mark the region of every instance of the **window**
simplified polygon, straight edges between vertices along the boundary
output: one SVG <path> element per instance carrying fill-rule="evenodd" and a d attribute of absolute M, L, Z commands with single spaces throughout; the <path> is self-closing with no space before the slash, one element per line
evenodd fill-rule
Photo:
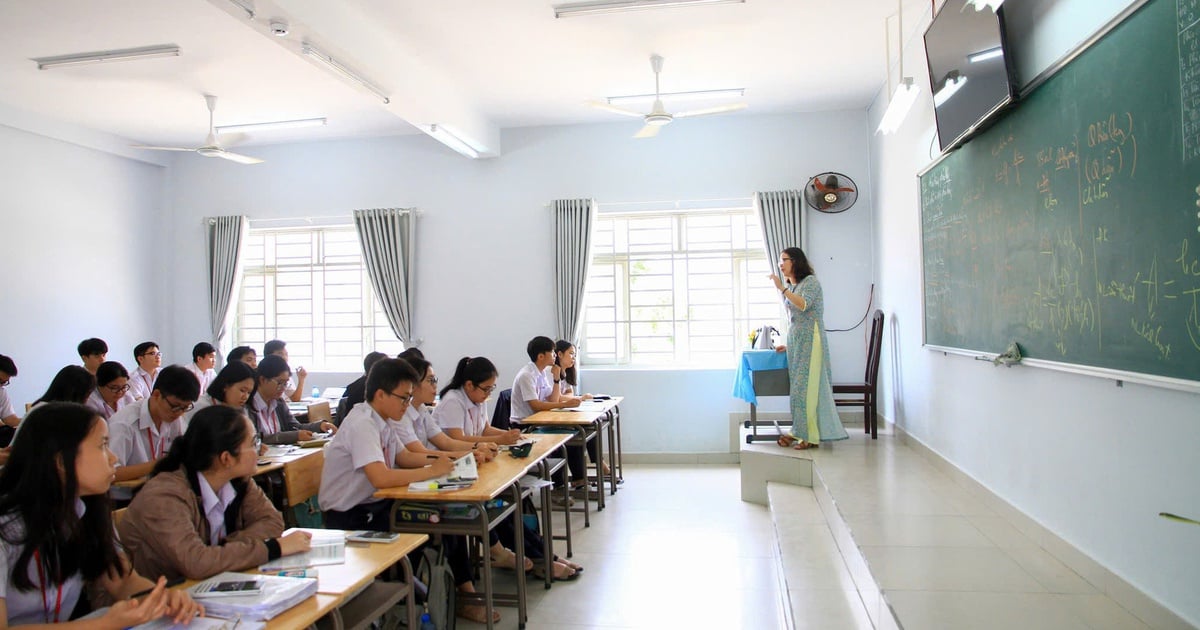
<path fill-rule="evenodd" d="M 356 231 L 353 225 L 295 229 L 251 230 L 244 251 L 244 273 L 234 332 L 235 344 L 253 346 L 260 354 L 265 341 L 277 338 L 286 341 L 290 362 L 294 367 L 305 366 L 307 370 L 359 372 L 364 355 L 375 349 L 393 356 L 403 350 L 403 345 L 392 332 L 374 294 L 363 265 Z"/>
<path fill-rule="evenodd" d="M 678 211 L 598 215 L 593 234 L 593 260 L 586 286 L 583 355 L 586 365 L 731 366 L 737 352 L 747 345 L 749 331 L 766 323 L 778 323 L 781 314 L 778 296 L 768 277 L 774 267 L 765 258 L 758 217 L 750 208 L 713 211 Z"/>

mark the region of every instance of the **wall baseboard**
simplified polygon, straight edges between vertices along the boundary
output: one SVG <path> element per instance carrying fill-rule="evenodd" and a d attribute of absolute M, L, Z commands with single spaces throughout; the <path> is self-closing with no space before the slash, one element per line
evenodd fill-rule
<path fill-rule="evenodd" d="M 999 496 L 916 437 L 881 416 L 882 425 L 892 428 L 898 440 L 918 453 L 962 488 L 970 492 L 1015 528 L 1080 576 L 1098 590 L 1104 593 L 1129 612 L 1151 627 L 1160 630 L 1196 630 L 1194 626 L 1163 605 L 1099 563 L 1058 535 Z"/>
<path fill-rule="evenodd" d="M 635 464 L 702 465 L 715 465 L 738 464 L 740 460 L 738 453 L 622 453 L 622 463 Z"/>

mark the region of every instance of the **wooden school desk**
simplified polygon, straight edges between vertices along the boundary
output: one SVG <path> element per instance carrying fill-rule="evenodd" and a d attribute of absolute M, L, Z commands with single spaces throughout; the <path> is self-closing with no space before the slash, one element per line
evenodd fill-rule
<path fill-rule="evenodd" d="M 608 438 L 610 447 L 614 440 L 612 423 L 607 421 L 608 412 L 618 406 L 624 397 L 616 396 L 604 401 L 588 401 L 595 404 L 595 409 L 582 411 L 555 410 L 538 412 L 521 420 L 522 429 L 537 427 L 557 427 L 570 429 L 574 432 L 573 445 L 585 446 L 588 441 L 594 439 L 597 444 L 597 455 L 600 461 L 595 462 L 598 493 L 597 500 L 599 510 L 605 508 L 603 463 L 605 454 L 603 434 L 606 429 L 609 433 Z M 585 483 L 583 512 L 585 517 L 585 527 L 590 527 L 590 502 L 591 496 L 590 483 Z M 616 483 L 615 472 L 618 464 L 614 461 L 610 470 L 611 493 L 616 493 Z"/>
<path fill-rule="evenodd" d="M 335 596 L 341 599 L 335 612 L 337 628 L 353 629 L 365 627 L 373 620 L 383 615 L 401 600 L 405 599 L 409 628 L 416 628 L 418 617 L 414 594 L 412 566 L 406 556 L 429 540 L 425 534 L 401 534 L 397 540 L 384 543 L 347 543 L 345 553 L 346 563 L 313 567 L 318 573 L 318 594 Z M 403 570 L 403 582 L 382 582 L 374 579 L 398 563 Z M 306 531 L 317 533 L 331 531 L 302 528 Z"/>
<path fill-rule="evenodd" d="M 455 491 L 427 492 L 408 491 L 407 486 L 384 489 L 375 492 L 374 497 L 395 500 L 390 518 L 392 531 L 430 534 L 475 536 L 487 542 L 490 530 L 507 518 L 513 518 L 517 534 L 515 538 L 515 567 L 524 565 L 523 516 L 521 501 L 525 494 L 518 481 L 563 441 L 550 435 L 531 436 L 535 442 L 528 457 L 518 459 L 501 452 L 493 461 L 478 465 L 479 479 L 470 487 Z M 404 502 L 427 503 L 466 503 L 478 510 L 478 517 L 470 520 L 444 520 L 435 524 L 426 522 L 404 521 L 397 507 Z M 495 626 L 492 620 L 495 602 L 512 605 L 514 600 L 511 594 L 497 595 L 494 591 L 490 553 L 484 552 L 483 557 L 483 587 L 481 595 L 489 630 Z M 518 610 L 518 624 L 523 628 L 527 618 L 524 572 L 517 570 L 516 575 L 517 590 L 515 601 Z M 508 503 L 504 507 L 487 510 L 486 503 L 500 496 Z M 463 593 L 458 593 L 459 600 L 467 600 Z"/>

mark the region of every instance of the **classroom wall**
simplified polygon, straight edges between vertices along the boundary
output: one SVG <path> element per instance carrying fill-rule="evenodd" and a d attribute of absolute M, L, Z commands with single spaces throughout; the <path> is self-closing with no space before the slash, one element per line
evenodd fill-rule
<path fill-rule="evenodd" d="M 80 362 L 75 348 L 80 340 L 93 336 L 104 338 L 110 347 L 109 358 L 133 369 L 132 346 L 161 334 L 166 312 L 158 297 L 163 294 L 163 221 L 165 169 L 19 129 L 0 122 L 0 249 L 3 253 L 0 277 L 4 324 L 0 328 L 0 353 L 13 357 L 20 372 L 8 389 L 18 413 L 23 415 L 24 403 L 37 399 L 62 365 Z"/>
<path fill-rule="evenodd" d="M 253 167 L 183 156 L 171 171 L 172 263 L 179 279 L 174 288 L 170 339 L 180 348 L 208 335 L 208 319 L 202 261 L 202 216 L 244 213 L 256 219 L 347 214 L 353 209 L 390 206 L 417 207 L 423 211 L 418 223 L 416 335 L 445 378 L 463 354 L 487 356 L 497 363 L 505 385 L 526 361 L 524 346 L 533 335 L 554 335 L 551 199 L 586 196 L 609 202 L 748 197 L 755 191 L 801 188 L 809 176 L 828 169 L 850 174 L 864 188 L 857 205 L 847 213 L 811 216 L 810 252 L 825 288 L 827 322 L 852 326 L 864 312 L 872 276 L 865 111 L 778 116 L 732 116 L 680 121 L 653 140 L 632 140 L 637 125 L 607 124 L 505 130 L 502 157 L 472 162 L 422 135 L 247 148 L 245 152 L 267 160 Z M 584 373 L 586 386 L 616 393 L 648 392 L 625 403 L 624 443 L 629 452 L 729 453 L 729 411 L 747 409 L 731 397 L 733 365 L 713 371 L 620 370 Z M 860 332 L 836 335 L 831 339 L 834 373 L 849 378 L 862 373 L 864 345 Z M 317 386 L 345 384 L 315 373 L 309 380 Z"/>
<path fill-rule="evenodd" d="M 923 92 L 896 135 L 871 137 L 876 258 L 887 322 L 881 377 L 884 391 L 881 411 L 906 431 L 1030 517 L 1195 625 L 1200 623 L 1200 531 L 1156 516 L 1161 511 L 1198 515 L 1200 491 L 1193 481 L 1200 478 L 1200 463 L 1194 442 L 1200 395 L 1155 388 L 1031 367 L 1003 368 L 962 356 L 947 356 L 922 348 L 919 182 L 915 174 L 929 162 L 928 148 L 933 136 L 933 109 L 925 75 L 915 77 Z M 1046 14 L 1071 15 L 1077 20 L 1047 20 L 1044 29 L 1013 40 L 1052 47 L 1027 50 L 1024 57 L 1053 62 L 1053 51 L 1065 51 L 1120 12 L 1127 3 L 1059 0 L 1044 7 Z M 923 51 L 918 38 L 907 43 L 905 67 L 923 74 Z M 887 105 L 882 93 L 868 112 L 871 121 L 878 121 Z M 1025 70 L 1027 76 L 1037 75 L 1037 68 Z"/>

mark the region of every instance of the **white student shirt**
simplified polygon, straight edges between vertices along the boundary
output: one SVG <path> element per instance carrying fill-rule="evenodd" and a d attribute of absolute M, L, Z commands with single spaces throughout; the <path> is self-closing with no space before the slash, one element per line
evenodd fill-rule
<path fill-rule="evenodd" d="M 108 406 L 97 389 L 92 391 L 87 400 L 86 405 L 101 415 L 105 420 L 109 420 L 116 412 L 135 401 L 132 395 L 128 391 L 117 400 L 117 410 Z"/>
<path fill-rule="evenodd" d="M 269 405 L 262 397 L 260 393 L 256 393 L 251 400 L 252 405 L 258 414 L 259 420 L 259 428 L 263 437 L 279 433 L 282 429 L 281 424 L 282 420 L 278 415 L 278 408 L 274 401 Z"/>
<path fill-rule="evenodd" d="M 193 362 L 192 364 L 188 364 L 186 367 L 197 379 L 200 384 L 200 391 L 205 392 L 216 376 L 216 370 L 211 368 L 201 371 L 199 367 Z"/>
<path fill-rule="evenodd" d="M 7 623 L 9 627 L 32 624 L 40 624 L 55 621 L 55 612 L 57 607 L 59 623 L 68 621 L 84 588 L 84 583 L 80 571 L 69 577 L 61 585 L 52 583 L 48 576 L 43 575 L 44 580 L 39 578 L 37 563 L 31 560 L 28 566 L 28 575 L 35 588 L 28 591 L 21 591 L 9 584 L 14 568 L 23 548 L 6 542 L 5 537 L 0 537 L 0 598 L 4 599 L 7 612 Z M 24 523 L 14 516 L 0 527 L 4 529 L 7 538 L 19 539 L 24 533 Z M 87 509 L 82 500 L 76 499 L 76 513 L 81 519 Z M 61 605 L 55 605 L 61 597 Z"/>
<path fill-rule="evenodd" d="M 186 427 L 182 418 L 164 423 L 160 427 L 156 427 L 148 408 L 148 399 L 143 399 L 126 406 L 115 414 L 108 420 L 110 449 L 118 459 L 117 466 L 128 466 L 154 461 L 164 456 L 170 448 L 174 440 L 182 435 Z M 130 488 L 113 487 L 110 492 L 115 499 L 128 499 L 133 496 Z"/>
<path fill-rule="evenodd" d="M 518 421 L 535 413 L 527 402 L 533 400 L 547 400 L 552 392 L 552 381 L 547 372 L 538 370 L 535 363 L 529 362 L 516 374 L 512 387 L 510 417 L 511 421 Z"/>
<path fill-rule="evenodd" d="M 404 448 L 388 427 L 386 422 L 367 402 L 356 404 L 348 414 L 324 451 L 325 461 L 322 473 L 318 499 L 321 510 L 346 511 L 356 506 L 378 502 L 372 497 L 376 490 L 367 477 L 363 469 L 366 465 L 376 462 L 382 462 L 389 468 L 395 468 L 395 456 Z"/>
<path fill-rule="evenodd" d="M 297 381 L 291 376 L 289 376 L 287 383 L 280 397 L 285 399 L 290 400 L 292 395 L 297 389 Z"/>
<path fill-rule="evenodd" d="M 129 382 L 130 388 L 129 393 L 137 400 L 148 398 L 153 390 L 153 386 L 156 380 L 158 373 L 161 373 L 161 369 L 153 376 L 139 366 L 130 375 Z"/>
<path fill-rule="evenodd" d="M 197 400 L 193 405 L 193 408 L 184 414 L 183 419 L 182 417 L 185 427 L 189 423 L 196 413 L 205 408 L 217 404 L 212 397 L 205 393 L 201 393 Z"/>
<path fill-rule="evenodd" d="M 446 393 L 432 413 L 433 418 L 442 430 L 453 428 L 461 429 L 465 436 L 478 436 L 483 435 L 484 430 L 489 424 L 484 403 L 473 403 L 462 388 L 450 390 Z"/>
<path fill-rule="evenodd" d="M 8 416 L 16 415 L 10 398 L 9 398 L 6 388 L 0 388 L 0 419 L 10 417 Z"/>
<path fill-rule="evenodd" d="M 426 448 L 432 450 L 440 450 L 430 442 L 433 437 L 443 433 L 427 406 L 423 405 L 418 406 L 410 405 L 402 422 L 388 422 L 395 425 L 395 431 L 401 444 L 408 444 L 414 441 L 419 441 Z"/>
<path fill-rule="evenodd" d="M 209 545 L 218 546 L 226 534 L 225 521 L 225 512 L 236 496 L 236 492 L 230 483 L 226 482 L 219 490 L 214 490 L 201 472 L 197 472 L 196 475 L 201 496 L 202 509 L 210 526 L 210 536 Z"/>

